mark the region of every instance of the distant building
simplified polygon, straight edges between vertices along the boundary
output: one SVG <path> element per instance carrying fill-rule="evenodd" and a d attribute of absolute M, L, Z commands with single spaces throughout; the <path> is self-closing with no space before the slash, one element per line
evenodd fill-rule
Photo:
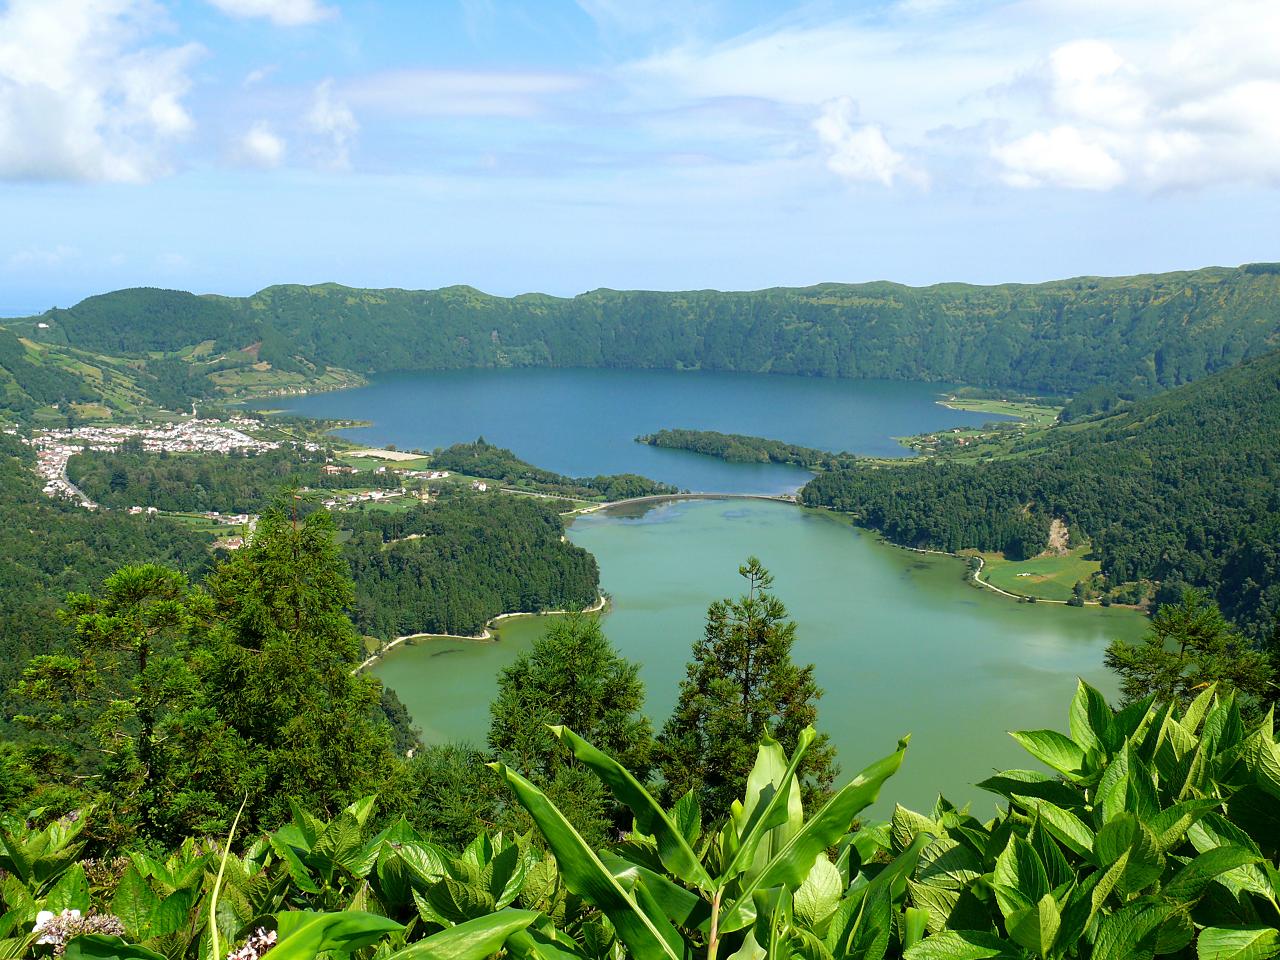
<path fill-rule="evenodd" d="M 477 480 L 472 482 L 472 489 L 478 492 L 486 492 L 488 489 L 488 485 L 483 481 Z"/>

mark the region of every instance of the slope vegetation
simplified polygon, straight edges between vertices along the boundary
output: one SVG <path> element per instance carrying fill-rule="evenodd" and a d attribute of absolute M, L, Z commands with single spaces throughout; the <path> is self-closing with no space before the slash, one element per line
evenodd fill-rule
<path fill-rule="evenodd" d="M 1105 408 L 1118 396 L 1139 396 L 1187 382 L 1280 345 L 1280 265 L 1260 264 L 1124 278 L 1081 278 L 1034 285 L 976 286 L 952 283 L 918 289 L 885 282 L 729 293 L 713 291 L 659 292 L 598 290 L 569 299 L 533 294 L 501 299 L 464 286 L 425 291 L 355 289 L 334 285 L 271 287 L 245 299 L 150 289 L 123 290 L 90 298 L 75 306 L 9 325 L 26 336 L 112 355 L 178 355 L 219 384 L 215 375 L 236 368 L 268 369 L 311 381 L 331 371 L 357 372 L 507 366 L 564 366 L 707 369 L 839 377 L 939 380 L 1064 395 L 1088 393 L 1073 413 Z"/>
<path fill-rule="evenodd" d="M 1138 402 L 1119 414 L 1091 421 L 1055 427 L 1027 439 L 1005 459 L 973 464 L 942 460 L 897 466 L 849 465 L 819 475 L 802 490 L 803 502 L 851 512 L 861 523 L 902 544 L 953 551 L 969 548 L 1002 551 L 1013 559 L 1036 554 L 1044 547 L 1052 519 L 1064 519 L 1076 534 L 1089 537 L 1104 572 L 1114 584 L 1146 578 L 1214 588 L 1226 613 L 1259 634 L 1280 610 L 1278 531 L 1280 514 L 1280 352 L 1274 352 L 1209 378 Z"/>

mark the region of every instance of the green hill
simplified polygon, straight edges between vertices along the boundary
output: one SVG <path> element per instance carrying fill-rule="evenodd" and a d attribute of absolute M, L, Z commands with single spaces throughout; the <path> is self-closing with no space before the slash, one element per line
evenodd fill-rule
<path fill-rule="evenodd" d="M 1258 265 L 1122 278 L 1080 278 L 1033 285 L 977 286 L 951 283 L 917 289 L 885 282 L 731 292 L 705 291 L 659 292 L 599 290 L 568 299 L 534 294 L 502 299 L 464 286 L 425 291 L 353 289 L 333 284 L 271 287 L 245 299 L 134 288 L 92 297 L 73 307 L 6 324 L 34 340 L 152 362 L 178 356 L 213 392 L 230 393 L 352 381 L 355 376 L 389 371 L 511 366 L 561 366 L 704 369 L 841 377 L 936 380 L 1060 395 L 1084 395 L 1067 415 L 1108 408 L 1117 397 L 1138 397 L 1196 379 L 1280 345 L 1280 265 Z"/>
<path fill-rule="evenodd" d="M 1056 426 L 1029 437 L 1006 458 L 972 464 L 943 459 L 899 466 L 851 465 L 819 475 L 802 490 L 802 501 L 850 512 L 863 524 L 902 544 L 951 551 L 966 549 L 1002 551 L 1013 559 L 1036 554 L 1045 547 L 1051 520 L 1059 517 L 1070 526 L 1074 543 L 1087 538 L 1112 584 L 1147 579 L 1209 587 L 1215 591 L 1225 612 L 1256 634 L 1264 633 L 1280 610 L 1280 368 L 1278 351 L 1202 380 L 1135 403 L 1123 412 L 1098 420 Z"/>

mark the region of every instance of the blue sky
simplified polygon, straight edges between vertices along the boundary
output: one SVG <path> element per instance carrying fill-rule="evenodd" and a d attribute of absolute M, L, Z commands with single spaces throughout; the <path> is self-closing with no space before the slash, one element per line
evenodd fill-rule
<path fill-rule="evenodd" d="M 1274 0 L 914 0 L 802 4 L 746 0 L 179 0 L 0 0 L 0 315 L 29 312 L 121 286 L 154 285 L 241 295 L 278 281 L 424 288 L 464 282 L 501 295 L 536 289 L 564 295 L 598 287 L 740 289 L 886 278 L 910 283 L 1030 281 L 1089 273 L 1114 274 L 1280 259 L 1280 10 Z"/>

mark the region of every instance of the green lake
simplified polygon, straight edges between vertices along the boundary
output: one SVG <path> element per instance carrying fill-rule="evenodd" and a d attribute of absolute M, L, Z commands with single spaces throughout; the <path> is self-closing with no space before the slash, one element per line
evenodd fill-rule
<path fill-rule="evenodd" d="M 622 654 L 641 663 L 650 714 L 658 725 L 674 703 L 679 680 L 710 601 L 742 592 L 736 567 L 754 553 L 775 573 L 775 588 L 798 626 L 795 660 L 814 663 L 826 695 L 819 708 L 820 727 L 833 737 L 846 776 L 893 749 L 898 736 L 913 734 L 906 764 L 885 791 L 877 812 L 884 813 L 894 801 L 922 809 L 941 791 L 954 801 L 975 801 L 985 814 L 993 803 L 972 785 L 998 768 L 1036 766 L 1006 735 L 1007 729 L 1065 728 L 1067 707 L 1078 675 L 1112 695 L 1116 685 L 1101 663 L 1105 645 L 1113 637 L 1133 641 L 1145 631 L 1146 620 L 1132 611 L 1019 603 L 964 583 L 962 562 L 952 558 L 923 555 L 890 546 L 828 513 L 760 500 L 675 501 L 645 508 L 587 515 L 574 521 L 568 535 L 596 555 L 612 605 L 605 618 L 606 632 Z M 497 673 L 546 629 L 544 617 L 503 621 L 497 644 L 437 640 L 396 649 L 373 670 L 401 696 L 429 742 L 484 739 Z"/>

